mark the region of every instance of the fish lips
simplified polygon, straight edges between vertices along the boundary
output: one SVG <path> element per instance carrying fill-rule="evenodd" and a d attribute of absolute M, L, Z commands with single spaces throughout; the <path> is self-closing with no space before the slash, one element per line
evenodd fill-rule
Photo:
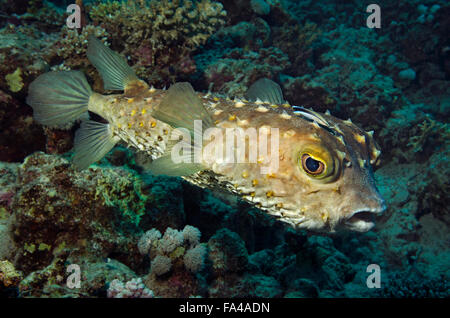
<path fill-rule="evenodd" d="M 382 215 L 386 209 L 386 205 L 383 203 L 379 208 L 367 209 L 368 208 L 355 210 L 351 213 L 343 220 L 343 224 L 347 229 L 358 232 L 366 232 L 372 229 L 375 225 L 375 221 L 376 217 Z"/>

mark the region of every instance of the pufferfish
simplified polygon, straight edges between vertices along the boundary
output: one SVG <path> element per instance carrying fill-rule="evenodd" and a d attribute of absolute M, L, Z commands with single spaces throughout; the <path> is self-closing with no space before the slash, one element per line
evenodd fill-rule
<path fill-rule="evenodd" d="M 92 91 L 83 73 L 79 71 L 63 71 L 46 73 L 40 76 L 30 85 L 27 103 L 33 108 L 35 121 L 50 127 L 65 127 L 80 119 L 81 124 L 75 135 L 73 164 L 78 169 L 84 169 L 104 156 L 120 141 L 137 150 L 138 156 L 153 173 L 180 176 L 198 186 L 232 193 L 278 219 L 298 229 L 307 229 L 324 232 L 333 232 L 343 229 L 366 232 L 375 226 L 375 216 L 380 214 L 387 208 L 375 184 L 372 169 L 379 161 L 380 149 L 374 140 L 373 133 L 364 131 L 348 120 L 339 120 L 328 113 L 322 114 L 302 107 L 290 106 L 284 99 L 279 85 L 268 79 L 260 79 L 251 86 L 244 97 L 232 99 L 196 92 L 189 83 L 176 83 L 167 90 L 156 89 L 138 78 L 122 56 L 110 49 L 92 35 L 89 40 L 87 57 L 100 73 L 106 90 L 123 91 L 123 94 L 101 95 Z M 255 161 L 234 162 L 204 155 L 195 161 L 184 160 L 175 163 L 172 157 L 175 146 L 183 135 L 178 132 L 178 139 L 171 138 L 181 128 L 193 137 L 199 128 L 194 121 L 201 121 L 200 129 L 213 128 L 218 131 L 255 128 L 272 138 L 276 131 L 277 150 L 267 159 L 258 155 Z M 210 141 L 217 149 L 225 147 L 223 139 L 213 137 Z M 261 169 L 263 165 L 269 166 L 276 161 L 277 170 Z M 88 112 L 96 114 L 104 120 L 89 119 Z M 195 148 L 192 142 L 184 142 L 184 146 Z"/>

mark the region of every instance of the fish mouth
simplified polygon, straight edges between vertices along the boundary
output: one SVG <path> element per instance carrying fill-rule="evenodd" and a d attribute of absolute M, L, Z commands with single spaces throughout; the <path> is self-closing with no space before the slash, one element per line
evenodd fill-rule
<path fill-rule="evenodd" d="M 353 212 L 344 220 L 344 224 L 348 229 L 359 232 L 366 232 L 372 229 L 375 225 L 375 221 L 376 217 L 382 214 L 385 209 L 385 206 L 375 209 L 365 209 L 357 210 Z"/>

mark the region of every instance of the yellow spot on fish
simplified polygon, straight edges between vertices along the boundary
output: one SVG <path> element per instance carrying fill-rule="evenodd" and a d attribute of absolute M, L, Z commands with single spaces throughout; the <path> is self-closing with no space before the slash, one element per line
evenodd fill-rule
<path fill-rule="evenodd" d="M 216 116 L 220 115 L 223 111 L 224 110 L 216 110 L 214 113 L 215 117 Z"/>
<path fill-rule="evenodd" d="M 329 216 L 327 212 L 323 213 L 322 213 L 321 217 L 324 222 L 326 222 L 327 221 Z"/>
<path fill-rule="evenodd" d="M 242 176 L 244 178 L 248 178 L 249 175 L 247 171 L 243 171 Z"/>
<path fill-rule="evenodd" d="M 358 162 L 361 168 L 365 168 L 364 167 L 366 163 L 366 160 L 364 160 L 360 158 L 359 157 Z"/>
<path fill-rule="evenodd" d="M 118 122 L 117 126 L 120 130 L 122 127 L 123 126 L 119 123 Z"/>
<path fill-rule="evenodd" d="M 336 152 L 340 160 L 343 161 L 346 156 L 346 153 L 338 150 L 336 150 Z"/>
<path fill-rule="evenodd" d="M 376 158 L 380 156 L 379 155 L 381 154 L 381 151 L 377 149 L 375 149 L 372 151 L 372 155 Z"/>
<path fill-rule="evenodd" d="M 130 98 L 126 101 L 130 104 L 134 102 L 134 98 Z"/>
<path fill-rule="evenodd" d="M 252 185 L 254 186 L 258 185 L 258 181 L 259 180 L 255 179 L 253 180 L 252 181 Z"/>
<path fill-rule="evenodd" d="M 293 117 L 286 112 L 284 110 L 283 113 L 279 115 L 281 117 L 279 118 L 286 119 L 290 119 Z"/>
<path fill-rule="evenodd" d="M 239 126 L 243 126 L 248 125 L 249 121 L 248 123 L 248 120 L 243 119 L 245 120 L 239 120 L 239 118 L 237 122 Z"/>
<path fill-rule="evenodd" d="M 357 142 L 361 144 L 365 144 L 365 135 L 362 135 L 356 134 L 354 135 Z"/>
<path fill-rule="evenodd" d="M 276 174 L 274 173 L 270 173 L 272 174 L 267 174 L 267 178 L 276 178 Z"/>
<path fill-rule="evenodd" d="M 251 192 L 250 195 L 252 197 L 253 197 L 257 194 L 255 192 Z"/>
<path fill-rule="evenodd" d="M 271 191 L 267 191 L 266 193 L 266 197 L 269 198 L 273 196 L 274 194 L 274 192 L 270 190 Z"/>
<path fill-rule="evenodd" d="M 245 103 L 239 100 L 237 101 L 236 101 L 234 105 L 236 108 L 240 108 L 244 106 L 245 104 Z"/>
<path fill-rule="evenodd" d="M 164 135 L 168 135 L 169 132 L 168 129 L 163 129 L 163 133 Z"/>
<path fill-rule="evenodd" d="M 134 116 L 136 114 L 136 110 L 132 110 L 131 112 L 131 116 Z"/>
<path fill-rule="evenodd" d="M 230 121 L 234 121 L 236 119 L 236 115 L 230 115 L 228 119 Z"/>
<path fill-rule="evenodd" d="M 268 111 L 268 110 L 267 108 L 263 106 L 258 106 L 260 107 L 256 108 L 256 111 L 264 113 Z"/>
<path fill-rule="evenodd" d="M 281 105 L 282 107 L 286 108 L 290 108 L 291 107 L 289 103 L 285 103 Z"/>
<path fill-rule="evenodd" d="M 263 156 L 259 156 L 261 157 L 258 157 L 257 162 L 259 164 L 263 163 L 265 159 Z"/>
<path fill-rule="evenodd" d="M 295 135 L 297 133 L 293 130 L 289 130 L 287 131 L 282 135 L 285 137 L 291 137 Z"/>
<path fill-rule="evenodd" d="M 152 121 L 151 124 L 152 129 L 153 128 L 156 127 L 157 123 L 156 125 L 156 122 Z"/>
<path fill-rule="evenodd" d="M 276 207 L 280 209 L 283 208 L 283 204 L 282 203 L 278 203 L 277 202 Z"/>
<path fill-rule="evenodd" d="M 213 100 L 217 102 L 218 100 L 219 102 L 219 98 L 217 97 L 213 97 Z"/>
<path fill-rule="evenodd" d="M 128 128 L 131 128 L 132 127 L 132 123 L 130 121 L 128 124 Z"/>
<path fill-rule="evenodd" d="M 139 124 L 140 127 L 143 127 L 144 125 L 143 121 L 142 123 L 141 121 Z"/>
<path fill-rule="evenodd" d="M 276 104 L 271 104 L 270 106 L 273 108 L 278 108 L 278 105 Z"/>
<path fill-rule="evenodd" d="M 144 115 L 147 111 L 146 109 L 142 109 L 141 113 Z"/>

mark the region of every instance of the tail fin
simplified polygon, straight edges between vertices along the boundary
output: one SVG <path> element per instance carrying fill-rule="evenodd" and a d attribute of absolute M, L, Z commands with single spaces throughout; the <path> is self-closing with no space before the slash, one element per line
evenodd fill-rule
<path fill-rule="evenodd" d="M 92 91 L 83 73 L 78 71 L 60 71 L 46 73 L 40 76 L 30 84 L 27 102 L 34 110 L 34 117 L 36 121 L 43 125 L 62 128 L 67 126 L 82 116 L 88 109 L 88 104 Z"/>

